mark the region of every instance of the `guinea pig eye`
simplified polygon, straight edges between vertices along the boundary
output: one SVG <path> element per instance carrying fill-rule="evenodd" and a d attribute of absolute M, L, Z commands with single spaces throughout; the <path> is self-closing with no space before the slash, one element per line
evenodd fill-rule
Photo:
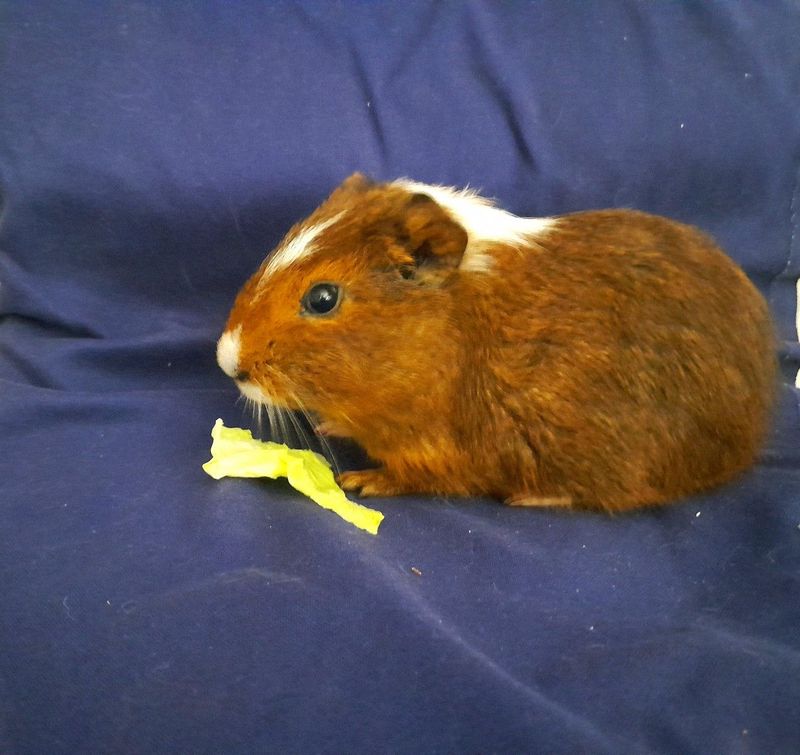
<path fill-rule="evenodd" d="M 314 316 L 325 315 L 333 313 L 339 306 L 341 299 L 341 289 L 337 284 L 326 282 L 323 282 L 312 285 L 303 297 L 301 301 L 303 313 Z"/>

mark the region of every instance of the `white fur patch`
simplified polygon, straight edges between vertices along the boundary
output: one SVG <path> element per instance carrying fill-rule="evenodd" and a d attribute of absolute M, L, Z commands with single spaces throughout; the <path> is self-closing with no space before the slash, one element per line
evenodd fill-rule
<path fill-rule="evenodd" d="M 217 342 L 217 361 L 221 369 L 230 377 L 235 377 L 238 371 L 238 367 L 241 345 L 241 325 L 234 330 L 224 332 Z"/>
<path fill-rule="evenodd" d="M 308 227 L 302 229 L 291 238 L 284 241 L 273 254 L 268 261 L 262 277 L 262 281 L 276 270 L 287 266 L 294 262 L 312 255 L 315 250 L 314 241 L 321 233 L 336 222 L 344 212 L 340 212 L 330 218 Z"/>
<path fill-rule="evenodd" d="M 244 382 L 246 383 L 238 383 L 238 388 L 242 395 L 258 404 L 266 405 L 270 402 L 267 397 L 260 388 L 259 386 L 254 383 Z"/>
<path fill-rule="evenodd" d="M 449 187 L 425 184 L 405 179 L 394 181 L 394 185 L 413 193 L 421 193 L 431 197 L 465 230 L 468 236 L 468 243 L 459 269 L 477 272 L 491 271 L 493 260 L 486 247 L 493 244 L 523 245 L 533 236 L 545 233 L 558 222 L 553 218 L 523 218 L 496 207 L 492 201 L 480 196 L 473 190 L 467 189 L 461 190 Z"/>

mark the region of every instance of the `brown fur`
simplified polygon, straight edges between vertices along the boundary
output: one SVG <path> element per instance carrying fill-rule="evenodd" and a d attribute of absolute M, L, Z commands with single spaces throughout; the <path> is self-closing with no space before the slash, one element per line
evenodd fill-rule
<path fill-rule="evenodd" d="M 381 465 L 378 469 L 343 473 L 342 486 L 369 496 L 417 493 L 494 496 L 517 505 L 573 505 L 616 511 L 665 502 L 719 485 L 751 465 L 765 435 L 776 378 L 772 330 L 765 302 L 741 271 L 698 229 L 637 211 L 611 210 L 570 214 L 524 248 L 496 245 L 489 249 L 495 265 L 488 273 L 458 270 L 468 235 L 433 201 L 390 184 L 372 184 L 357 174 L 340 186 L 322 206 L 288 236 L 343 211 L 344 215 L 315 239 L 316 253 L 272 274 L 259 286 L 264 267 L 244 286 L 231 313 L 228 329 L 242 325 L 240 367 L 278 405 L 309 410 L 320 418 L 325 431 L 352 437 Z M 340 282 L 345 293 L 339 311 L 328 317 L 301 317 L 299 301 L 311 284 L 319 281 Z"/>

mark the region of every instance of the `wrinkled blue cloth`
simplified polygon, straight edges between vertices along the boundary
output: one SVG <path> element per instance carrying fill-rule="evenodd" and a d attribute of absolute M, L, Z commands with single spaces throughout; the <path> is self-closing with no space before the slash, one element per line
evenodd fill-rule
<path fill-rule="evenodd" d="M 800 420 L 795 377 L 800 364 L 796 317 L 800 246 L 800 9 L 795 2 L 661 3 L 455 3 L 59 2 L 5 2 L 0 22 L 3 59 L 0 80 L 0 555 L 0 751 L 12 753 L 135 752 L 496 753 L 796 752 L 800 738 Z M 770 443 L 756 469 L 721 490 L 653 512 L 618 517 L 509 509 L 484 499 L 400 498 L 369 502 L 387 515 L 377 538 L 358 531 L 278 483 L 210 479 L 201 471 L 217 416 L 231 426 L 248 422 L 232 384 L 215 365 L 214 344 L 238 288 L 285 231 L 355 169 L 373 176 L 477 187 L 517 214 L 548 215 L 595 207 L 633 207 L 692 222 L 712 233 L 766 294 L 776 318 L 785 384 Z"/>

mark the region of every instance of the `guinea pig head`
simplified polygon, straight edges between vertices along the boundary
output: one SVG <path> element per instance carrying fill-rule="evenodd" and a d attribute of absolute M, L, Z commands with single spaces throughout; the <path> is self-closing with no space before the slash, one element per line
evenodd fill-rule
<path fill-rule="evenodd" d="M 446 361 L 453 328 L 447 324 L 450 307 L 449 283 L 456 273 L 467 243 L 467 233 L 431 198 L 391 184 L 374 184 L 357 174 L 346 181 L 307 219 L 295 225 L 239 293 L 217 348 L 217 361 L 246 397 L 263 404 L 309 410 L 341 424 L 358 415 L 374 414 L 409 404 L 409 395 L 431 390 L 431 383 L 442 380 L 441 365 Z"/>

